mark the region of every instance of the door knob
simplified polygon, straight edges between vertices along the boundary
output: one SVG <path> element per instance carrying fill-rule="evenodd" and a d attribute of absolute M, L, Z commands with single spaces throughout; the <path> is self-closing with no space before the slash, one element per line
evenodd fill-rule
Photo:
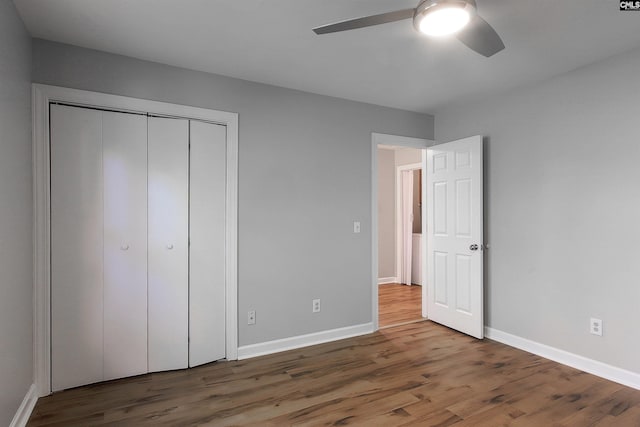
<path fill-rule="evenodd" d="M 120 246 L 121 250 L 125 251 L 129 249 L 129 245 L 128 244 L 124 244 Z"/>
<path fill-rule="evenodd" d="M 174 248 L 174 245 L 172 244 L 168 244 L 167 246 L 167 250 L 168 249 L 170 250 Z"/>
<path fill-rule="evenodd" d="M 469 249 L 472 251 L 477 251 L 479 247 L 478 246 L 477 244 L 474 244 L 470 245 Z"/>

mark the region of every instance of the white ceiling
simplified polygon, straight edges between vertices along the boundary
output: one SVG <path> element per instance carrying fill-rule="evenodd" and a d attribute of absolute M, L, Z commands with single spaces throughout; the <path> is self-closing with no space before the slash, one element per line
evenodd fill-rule
<path fill-rule="evenodd" d="M 116 53 L 177 66 L 338 97 L 432 114 L 445 105 L 545 79 L 640 45 L 640 12 L 619 12 L 619 0 L 477 0 L 479 12 L 501 35 L 507 49 L 488 59 L 470 50 L 455 39 L 429 39 L 415 32 L 410 20 L 341 33 L 319 36 L 310 31 L 313 27 L 345 19 L 416 6 L 416 0 L 14 0 L 29 31 L 35 37 Z"/>

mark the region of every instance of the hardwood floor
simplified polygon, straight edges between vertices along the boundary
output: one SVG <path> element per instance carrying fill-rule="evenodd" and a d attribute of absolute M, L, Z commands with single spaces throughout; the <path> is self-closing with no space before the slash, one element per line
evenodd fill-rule
<path fill-rule="evenodd" d="M 382 330 L 373 334 L 242 361 L 214 363 L 193 369 L 147 375 L 64 391 L 39 399 L 28 426 L 89 426 L 96 425 L 135 426 L 248 425 L 261 426 L 318 425 L 495 427 L 500 426 L 640 426 L 640 391 L 626 387 L 489 340 L 477 340 L 426 321 Z"/>
<path fill-rule="evenodd" d="M 421 303 L 421 295 L 422 289 L 420 285 L 408 286 L 400 284 L 386 284 L 378 286 L 379 292 L 379 328 L 403 324 L 414 321 L 422 320 Z"/>

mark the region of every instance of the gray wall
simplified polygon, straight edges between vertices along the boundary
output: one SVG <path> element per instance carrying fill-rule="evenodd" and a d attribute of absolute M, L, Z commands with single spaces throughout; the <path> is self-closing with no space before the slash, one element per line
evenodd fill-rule
<path fill-rule="evenodd" d="M 34 39 L 34 82 L 42 83 L 236 112 L 240 116 L 239 169 L 239 328 L 240 346 L 362 323 L 371 321 L 371 229 L 370 181 L 371 177 L 371 133 L 376 132 L 424 138 L 433 138 L 433 120 L 431 116 L 338 99 L 172 67 L 116 55 Z M 314 298 L 322 298 L 322 313 L 312 314 L 311 305 Z M 257 325 L 247 326 L 246 316 L 249 309 L 256 310 Z M 354 219 L 362 222 L 362 234 L 352 234 Z"/>
<path fill-rule="evenodd" d="M 395 150 L 396 151 L 395 158 L 395 165 L 396 167 L 410 164 L 421 163 L 422 159 L 422 150 L 418 149 L 408 148 L 400 148 Z"/>
<path fill-rule="evenodd" d="M 395 151 L 391 149 L 378 149 L 378 257 L 378 278 L 396 277 L 396 243 L 395 234 L 396 228 L 395 218 L 396 214 L 395 199 Z"/>
<path fill-rule="evenodd" d="M 640 342 L 637 338 L 640 321 L 640 165 L 640 98 L 640 49 L 574 71 L 533 86 L 516 90 L 479 102 L 449 108 L 436 114 L 436 137 L 440 142 L 476 134 L 485 135 L 485 202 L 486 242 L 491 244 L 486 261 L 486 323 L 493 328 L 640 373 Z M 604 320 L 604 337 L 597 337 L 588 333 L 590 316 Z"/>
<path fill-rule="evenodd" d="M 32 318 L 33 314 L 32 293 L 32 196 L 30 80 L 31 64 L 31 40 L 15 10 L 12 1 L 0 0 L 0 7 L 0 425 L 4 426 L 9 424 L 33 380 L 32 349 Z"/>

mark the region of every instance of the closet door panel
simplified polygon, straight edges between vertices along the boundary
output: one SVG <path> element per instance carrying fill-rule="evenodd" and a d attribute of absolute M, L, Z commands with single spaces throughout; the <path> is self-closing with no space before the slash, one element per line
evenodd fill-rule
<path fill-rule="evenodd" d="M 190 287 L 189 326 L 190 330 L 189 365 L 195 366 L 224 358 L 226 353 L 225 342 L 225 270 L 226 176 L 226 126 L 190 121 L 190 224 L 189 228 L 190 242 L 190 269 L 189 273 Z"/>
<path fill-rule="evenodd" d="M 147 373 L 147 120 L 146 116 L 125 113 L 103 112 L 103 169 L 104 191 L 104 374 L 105 380 Z"/>
<path fill-rule="evenodd" d="M 50 117 L 51 181 L 51 340 L 52 390 L 56 391 L 103 380 L 103 256 L 103 232 L 101 115 L 99 111 L 51 104 Z"/>
<path fill-rule="evenodd" d="M 188 364 L 188 209 L 189 128 L 187 120 L 149 117 L 149 260 L 148 293 L 149 313 L 149 371 L 159 371 L 186 368 Z"/>

